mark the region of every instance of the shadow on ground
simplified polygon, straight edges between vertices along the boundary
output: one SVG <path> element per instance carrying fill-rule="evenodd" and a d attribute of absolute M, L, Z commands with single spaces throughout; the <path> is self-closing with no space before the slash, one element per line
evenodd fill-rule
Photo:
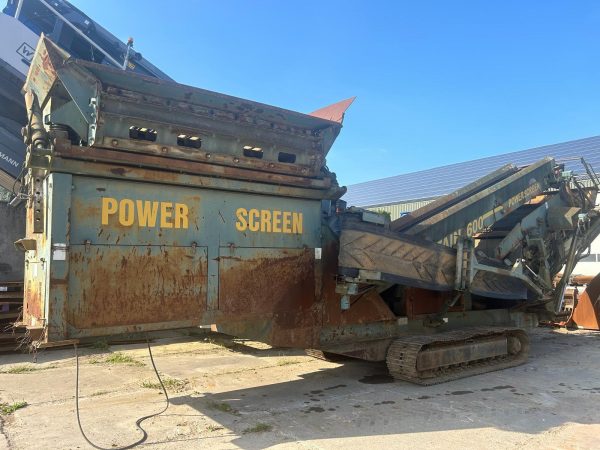
<path fill-rule="evenodd" d="M 291 366 L 253 367 L 249 370 L 260 369 L 260 377 L 248 372 L 239 381 L 228 374 L 217 375 L 221 388 L 191 393 L 175 394 L 170 402 L 174 405 L 188 408 L 173 408 L 157 419 L 146 446 L 177 442 L 204 445 L 230 438 L 232 443 L 242 448 L 263 448 L 285 442 L 356 438 L 448 431 L 469 431 L 486 428 L 535 435 L 567 423 L 600 424 L 597 406 L 600 396 L 600 333 L 568 333 L 549 330 L 537 330 L 532 333 L 531 355 L 526 365 L 429 387 L 423 387 L 391 380 L 384 364 L 350 360 L 340 365 L 325 363 L 307 363 Z M 182 418 L 198 418 L 203 416 L 227 429 L 218 436 L 190 437 L 171 437 L 163 442 L 155 438 Z M 224 340 L 219 344 L 233 351 L 226 358 L 253 356 L 257 357 L 278 355 L 279 349 L 259 349 L 219 336 L 210 337 Z M 43 355 L 44 362 L 73 358 L 70 350 L 46 351 Z M 166 373 L 182 364 L 195 364 L 195 356 L 164 360 Z M 204 335 L 172 338 L 174 343 L 204 339 Z M 12 363 L 30 361 L 31 355 L 11 355 Z M 116 347 L 112 350 L 144 348 L 144 343 Z M 222 387 L 236 384 L 249 387 L 223 391 Z M 169 344 L 171 338 L 162 338 L 159 344 Z M 161 357 L 155 355 L 157 365 L 161 370 Z M 185 367 L 186 373 L 194 373 L 195 367 Z M 286 351 L 287 355 L 298 355 L 299 351 Z M 129 397 L 136 394 L 127 392 L 122 396 Z M 199 357 L 198 366 L 204 363 Z M 470 439 L 478 439 L 474 433 Z"/>
<path fill-rule="evenodd" d="M 422 387 L 390 379 L 384 364 L 351 360 L 340 366 L 301 375 L 297 380 L 201 396 L 186 395 L 172 399 L 174 404 L 188 406 L 230 428 L 238 417 L 247 422 L 266 423 L 294 440 L 310 440 L 316 438 L 343 438 L 359 436 L 465 430 L 488 427 L 522 433 L 537 434 L 569 422 L 585 424 L 600 423 L 596 407 L 600 397 L 600 333 L 575 334 L 555 333 L 547 329 L 533 333 L 531 359 L 523 366 L 429 387 Z M 254 438 L 243 434 L 233 441 L 243 449 L 256 445 Z"/>

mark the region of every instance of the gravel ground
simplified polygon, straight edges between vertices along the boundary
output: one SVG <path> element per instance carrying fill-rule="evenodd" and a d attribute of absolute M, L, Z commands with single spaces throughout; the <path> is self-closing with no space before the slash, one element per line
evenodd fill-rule
<path fill-rule="evenodd" d="M 142 422 L 149 436 L 139 448 L 163 449 L 294 448 L 430 448 L 549 448 L 576 449 L 599 448 L 600 424 L 600 333 L 558 331 L 543 329 L 533 331 L 531 357 L 526 365 L 425 388 L 389 379 L 384 364 L 350 360 L 341 364 L 313 359 L 296 350 L 276 349 L 261 344 L 199 333 L 169 333 L 156 340 L 153 346 L 154 359 L 169 389 L 171 403 L 166 413 Z M 44 351 L 33 364 L 31 355 L 0 355 L 0 401 L 4 406 L 0 421 L 0 449 L 90 449 L 78 431 L 75 410 L 75 361 L 72 349 Z M 104 448 L 114 448 L 134 442 L 142 436 L 134 424 L 138 418 L 161 410 L 166 403 L 153 374 L 145 343 L 81 349 L 80 406 L 82 425 L 92 441 Z"/>

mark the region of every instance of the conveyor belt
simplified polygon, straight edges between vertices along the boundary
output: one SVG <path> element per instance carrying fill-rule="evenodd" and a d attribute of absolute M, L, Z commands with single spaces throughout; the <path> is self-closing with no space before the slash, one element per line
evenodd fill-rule
<path fill-rule="evenodd" d="M 371 227 L 371 231 L 363 231 L 367 228 L 363 224 L 363 230 L 351 229 L 342 230 L 340 238 L 340 251 L 338 259 L 341 274 L 354 277 L 359 276 L 370 276 L 374 279 L 409 286 L 440 291 L 452 291 L 454 287 L 456 267 L 456 250 L 445 246 L 407 235 L 385 231 L 381 228 Z M 475 294 L 497 299 L 527 299 L 527 290 L 523 282 L 517 279 L 488 272 L 478 272 L 470 288 Z"/>

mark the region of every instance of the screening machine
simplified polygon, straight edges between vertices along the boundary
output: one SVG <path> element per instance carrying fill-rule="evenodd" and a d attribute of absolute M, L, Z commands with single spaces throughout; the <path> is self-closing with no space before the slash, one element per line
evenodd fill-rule
<path fill-rule="evenodd" d="M 344 192 L 324 161 L 341 128 L 343 114 L 351 99 L 307 115 L 74 59 L 46 38 L 40 39 L 24 89 L 30 120 L 24 131 L 27 149 L 27 235 L 16 244 L 26 252 L 26 281 L 23 322 L 36 346 L 108 335 L 211 324 L 216 331 L 281 346 L 305 348 L 322 357 L 337 354 L 370 360 L 386 360 L 392 376 L 426 385 L 521 363 L 527 358 L 528 342 L 524 328 L 535 326 L 539 318 L 561 314 L 563 285 L 552 286 L 554 275 L 566 264 L 564 281 L 580 255 L 600 231 L 598 212 L 594 207 L 598 185 L 591 169 L 583 164 L 593 182 L 585 187 L 550 157 L 523 168 L 507 166 L 393 223 L 381 214 L 345 206 L 340 199 Z"/>

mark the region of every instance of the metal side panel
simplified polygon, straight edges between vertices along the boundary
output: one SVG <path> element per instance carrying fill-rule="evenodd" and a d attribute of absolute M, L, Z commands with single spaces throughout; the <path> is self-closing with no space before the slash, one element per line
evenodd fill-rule
<path fill-rule="evenodd" d="M 31 199 L 27 200 L 26 219 L 26 232 L 24 237 L 29 241 L 25 254 L 24 287 L 23 322 L 32 330 L 40 331 L 47 327 L 52 339 L 65 339 L 65 327 L 63 309 L 65 294 L 65 270 L 64 259 L 53 265 L 51 248 L 53 241 L 67 243 L 69 207 L 71 198 L 71 176 L 63 174 L 51 174 L 37 184 L 44 202 L 37 199 Z M 49 293 L 49 285 L 51 279 L 57 290 L 53 293 Z M 53 211 L 59 211 L 54 222 L 48 219 L 53 216 Z"/>
<path fill-rule="evenodd" d="M 83 244 L 87 242 L 102 245 L 154 245 L 187 246 L 193 245 L 217 248 L 221 246 L 299 248 L 305 246 L 318 248 L 320 240 L 320 200 L 290 199 L 281 197 L 164 185 L 165 184 L 135 182 L 78 176 L 74 176 L 73 180 L 70 225 L 71 244 Z"/>
<path fill-rule="evenodd" d="M 314 249 L 278 249 L 256 248 L 226 248 L 220 248 L 219 265 L 220 288 L 219 293 L 219 310 L 224 313 L 232 314 L 269 314 L 289 311 L 300 312 L 310 309 L 315 297 L 314 256 Z"/>
<path fill-rule="evenodd" d="M 69 280 L 69 297 L 67 311 L 67 321 L 71 330 L 70 337 L 81 335 L 88 329 L 143 325 L 168 322 L 171 328 L 181 327 L 199 323 L 202 313 L 206 310 L 207 260 L 207 248 L 153 246 L 73 245 L 69 252 L 70 275 Z"/>
<path fill-rule="evenodd" d="M 24 295 L 23 311 L 24 323 L 33 328 L 42 328 L 46 323 L 48 303 L 46 299 L 46 277 L 47 265 L 40 258 L 36 257 L 34 251 L 28 251 L 25 263 L 25 272 Z"/>
<path fill-rule="evenodd" d="M 319 316 L 315 302 L 315 251 L 311 248 L 238 248 L 221 247 L 219 255 L 219 313 L 226 319 L 225 323 L 217 323 L 219 331 L 239 336 L 258 339 L 278 345 L 306 346 L 316 339 L 316 326 Z"/>
<path fill-rule="evenodd" d="M 70 224 L 73 178 L 70 174 L 50 174 L 46 179 L 46 212 L 43 218 L 45 231 L 40 236 L 40 240 L 43 244 L 43 257 L 45 262 L 42 266 L 48 267 L 44 285 L 45 301 L 45 317 L 48 330 L 47 334 L 49 339 L 65 339 L 67 335 L 66 308 L 68 296 L 69 262 L 67 256 L 67 251 L 70 241 Z M 37 218 L 34 213 L 32 219 Z"/>
<path fill-rule="evenodd" d="M 238 320 L 242 307 L 232 301 L 220 312 L 220 295 L 241 300 L 264 297 L 264 302 L 279 300 L 284 302 L 277 326 L 287 327 L 294 333 L 295 322 L 315 299 L 315 248 L 320 247 L 320 201 L 136 182 L 53 173 L 47 179 L 49 201 L 44 231 L 37 234 L 38 251 L 29 258 L 25 318 L 29 327 L 49 327 L 43 340 L 55 341 L 128 332 L 157 330 L 214 323 L 216 318 L 225 322 Z M 228 269 L 220 257 L 222 252 L 237 263 Z M 267 310 L 253 308 L 250 312 L 261 314 Z M 235 289 L 244 295 L 234 297 Z M 225 290 L 220 290 L 220 283 L 226 283 Z M 250 328 L 260 325 L 248 322 Z"/>

